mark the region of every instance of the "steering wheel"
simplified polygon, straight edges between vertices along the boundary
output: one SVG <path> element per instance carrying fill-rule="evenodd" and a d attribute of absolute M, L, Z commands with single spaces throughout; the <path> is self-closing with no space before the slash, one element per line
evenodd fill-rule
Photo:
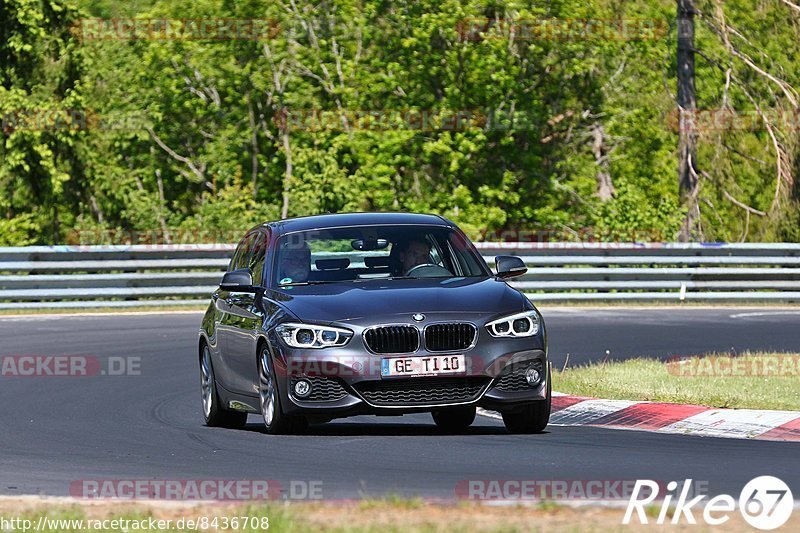
<path fill-rule="evenodd" d="M 406 276 L 412 276 L 416 271 L 416 277 L 433 277 L 450 276 L 453 274 L 447 269 L 437 264 L 425 263 L 412 267 L 406 274 Z M 424 273 L 429 275 L 420 275 Z M 423 269 L 428 269 L 425 271 L 421 270 Z"/>

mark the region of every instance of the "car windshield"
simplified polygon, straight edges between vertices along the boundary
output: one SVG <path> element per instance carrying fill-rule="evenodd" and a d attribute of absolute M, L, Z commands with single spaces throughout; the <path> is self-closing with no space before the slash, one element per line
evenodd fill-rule
<path fill-rule="evenodd" d="M 370 279 L 442 278 L 490 276 L 490 272 L 469 241 L 460 233 L 449 228 L 437 226 L 391 226 L 345 227 L 291 233 L 283 236 L 278 243 L 273 278 L 276 286 L 304 283 L 347 282 Z"/>

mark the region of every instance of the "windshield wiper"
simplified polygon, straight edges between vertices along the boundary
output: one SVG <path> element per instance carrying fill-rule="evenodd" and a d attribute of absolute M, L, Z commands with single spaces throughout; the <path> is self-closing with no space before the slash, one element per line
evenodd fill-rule
<path fill-rule="evenodd" d="M 324 284 L 337 283 L 334 281 L 329 281 L 317 280 L 315 281 L 294 282 L 279 284 L 278 287 L 291 287 L 295 286 L 316 285 Z"/>

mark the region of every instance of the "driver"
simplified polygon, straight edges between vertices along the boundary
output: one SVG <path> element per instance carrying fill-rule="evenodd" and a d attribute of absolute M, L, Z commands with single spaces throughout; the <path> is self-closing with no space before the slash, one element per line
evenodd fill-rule
<path fill-rule="evenodd" d="M 399 253 L 398 257 L 402 265 L 403 275 L 408 275 L 410 270 L 417 266 L 425 264 L 430 264 L 432 261 L 430 256 L 431 248 L 430 244 L 423 240 L 411 240 L 402 247 Z"/>
<path fill-rule="evenodd" d="M 280 284 L 303 282 L 308 281 L 311 269 L 310 265 L 311 257 L 310 249 L 304 242 L 301 246 L 287 247 L 283 251 L 279 267 L 279 274 L 278 278 Z"/>

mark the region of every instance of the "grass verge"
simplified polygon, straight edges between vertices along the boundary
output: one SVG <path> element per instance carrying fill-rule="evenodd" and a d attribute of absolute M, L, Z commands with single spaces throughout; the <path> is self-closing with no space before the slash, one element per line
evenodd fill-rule
<path fill-rule="evenodd" d="M 800 410 L 800 354 L 748 353 L 735 356 L 724 354 L 709 354 L 705 356 L 671 360 L 664 362 L 652 359 L 635 359 L 617 362 L 606 362 L 556 371 L 553 379 L 554 389 L 562 393 L 599 398 L 652 401 L 700 405 L 718 408 L 737 408 L 791 410 Z"/>
<path fill-rule="evenodd" d="M 666 525 L 654 526 L 655 512 L 649 512 L 649 525 L 639 524 L 636 518 L 630 526 L 621 524 L 625 509 L 594 506 L 573 507 L 554 504 L 493 507 L 470 502 L 455 504 L 436 504 L 415 499 L 411 503 L 396 499 L 364 502 L 272 503 L 264 505 L 242 504 L 120 503 L 86 502 L 71 504 L 44 504 L 28 501 L 22 504 L 10 500 L 0 501 L 0 520 L 19 519 L 30 521 L 32 531 L 43 516 L 47 518 L 37 533 L 93 531 L 196 531 L 262 532 L 267 531 L 301 533 L 327 532 L 370 533 L 397 532 L 496 532 L 553 531 L 557 532 L 652 531 L 654 527 L 661 531 L 685 531 L 686 527 Z M 750 531 L 740 514 L 731 512 L 724 531 Z M 151 518 L 171 522 L 154 528 L 135 527 L 130 523 L 111 523 L 113 519 L 145 521 Z M 784 528 L 800 528 L 800 513 L 794 513 Z M 703 525 L 701 516 L 700 523 L 690 528 L 696 532 L 716 531 L 715 527 Z M 105 523 L 88 524 L 87 520 L 110 520 Z M 197 520 L 205 520 L 208 527 L 197 527 Z M 234 517 L 241 517 L 236 527 L 232 527 Z M 230 526 L 226 529 L 222 527 L 226 517 Z M 263 518 L 268 518 L 268 529 L 264 527 Z M 246 516 L 248 520 L 247 527 L 241 527 Z M 189 528 L 189 520 L 195 521 Z M 213 527 L 215 516 L 217 527 Z"/>

